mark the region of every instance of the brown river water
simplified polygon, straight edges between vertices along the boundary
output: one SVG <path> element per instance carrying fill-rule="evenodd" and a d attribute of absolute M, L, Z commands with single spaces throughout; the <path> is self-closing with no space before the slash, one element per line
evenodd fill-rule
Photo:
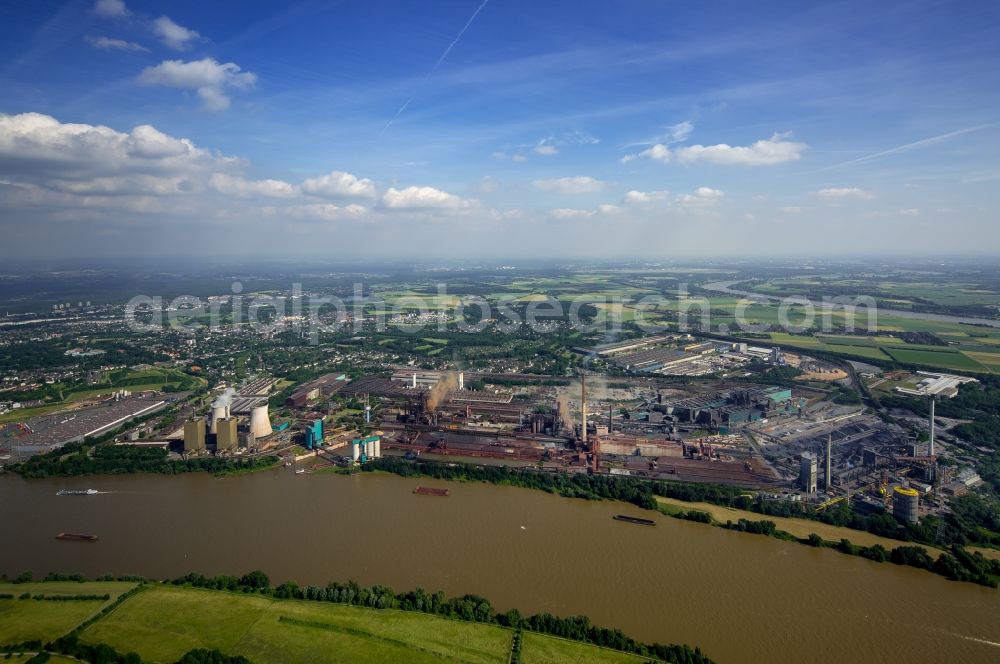
<path fill-rule="evenodd" d="M 951 581 L 924 571 L 872 562 L 838 553 L 655 515 L 622 503 L 573 500 L 526 489 L 363 474 L 349 477 L 326 474 L 298 474 L 284 469 L 227 478 L 198 474 L 171 476 L 136 475 L 26 481 L 9 475 L 0 477 L 0 570 L 10 575 L 22 572 L 134 573 L 154 578 L 168 578 L 195 571 L 210 575 L 264 569 L 275 583 L 322 584 L 330 580 L 389 585 L 398 591 L 418 587 L 454 595 L 477 592 L 501 609 L 517 606 L 523 613 L 586 614 L 597 624 L 619 628 L 641 640 L 695 644 L 720 663 L 796 663 L 848 661 L 927 663 L 1000 661 L 1000 591 Z M 53 536 L 63 531 L 97 534 L 95 543 L 57 541 Z M 618 512 L 656 519 L 655 527 L 628 524 L 611 519 Z M 413 495 L 416 485 L 449 487 L 449 498 Z M 100 496 L 55 496 L 62 489 L 100 489 Z"/>

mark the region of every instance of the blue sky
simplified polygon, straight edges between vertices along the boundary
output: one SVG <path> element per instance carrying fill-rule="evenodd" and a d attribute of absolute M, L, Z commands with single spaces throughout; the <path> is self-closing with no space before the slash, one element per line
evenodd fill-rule
<path fill-rule="evenodd" d="M 999 245 L 996 184 L 1000 179 L 1000 4 L 993 2 L 524 2 L 512 0 L 446 0 L 431 2 L 148 2 L 108 0 L 63 3 L 21 0 L 0 6 L 0 227 L 13 251 L 26 256 L 209 252 L 221 242 L 245 255 L 355 253 L 509 256 L 544 255 L 557 245 L 566 257 L 801 253 L 993 253 Z"/>

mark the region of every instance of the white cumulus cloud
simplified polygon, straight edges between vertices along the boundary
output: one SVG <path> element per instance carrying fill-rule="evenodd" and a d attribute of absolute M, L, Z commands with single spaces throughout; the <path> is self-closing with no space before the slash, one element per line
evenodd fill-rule
<path fill-rule="evenodd" d="M 575 176 L 555 179 L 534 180 L 532 184 L 536 189 L 546 192 L 568 195 L 576 195 L 600 192 L 606 187 L 606 182 L 587 176 Z"/>
<path fill-rule="evenodd" d="M 757 141 L 749 146 L 733 146 L 722 144 L 707 146 L 697 145 L 681 147 L 675 150 L 675 156 L 678 162 L 685 163 L 704 162 L 721 165 L 734 165 L 765 166 L 800 160 L 803 151 L 808 147 L 805 143 L 787 140 L 787 134 L 774 134 L 771 138 Z"/>
<path fill-rule="evenodd" d="M 636 190 L 631 190 L 624 195 L 623 202 L 627 204 L 643 204 L 666 200 L 669 196 L 669 192 L 665 190 L 644 192 Z"/>
<path fill-rule="evenodd" d="M 724 197 L 724 193 L 720 190 L 705 186 L 697 188 L 692 194 L 683 194 L 678 197 L 677 202 L 679 205 L 687 207 L 707 207 L 715 205 Z"/>
<path fill-rule="evenodd" d="M 476 201 L 472 199 L 464 199 L 456 195 L 428 186 L 411 186 L 404 189 L 389 188 L 382 197 L 382 202 L 386 207 L 396 209 L 456 209 L 472 207 L 476 205 Z"/>
<path fill-rule="evenodd" d="M 701 162 L 718 165 L 768 166 L 798 160 L 808 147 L 805 143 L 788 140 L 788 135 L 775 133 L 771 138 L 759 140 L 748 146 L 732 146 L 724 143 L 706 146 L 699 144 L 672 149 L 662 143 L 657 143 L 637 154 L 626 155 L 620 160 L 624 163 L 643 157 L 667 163 L 673 161 L 683 164 L 689 164 Z"/>
<path fill-rule="evenodd" d="M 9 171 L 24 177 L 47 176 L 84 179 L 99 176 L 138 173 L 193 172 L 210 168 L 223 168 L 236 164 L 236 159 L 215 156 L 186 139 L 169 136 L 149 125 L 139 125 L 127 134 L 105 126 L 59 122 L 53 117 L 37 113 L 25 113 L 17 115 L 0 115 L 0 172 Z"/>
<path fill-rule="evenodd" d="M 196 90 L 207 110 L 218 111 L 228 108 L 230 101 L 225 92 L 230 89 L 243 90 L 253 87 L 257 79 L 256 74 L 242 71 L 240 67 L 234 63 L 220 63 L 211 58 L 194 61 L 167 60 L 155 66 L 144 69 L 138 79 L 142 84 Z"/>
<path fill-rule="evenodd" d="M 299 195 L 298 188 L 293 184 L 280 180 L 273 179 L 255 180 L 248 180 L 241 177 L 232 176 L 225 173 L 216 173 L 211 176 L 210 183 L 213 188 L 220 193 L 230 196 L 242 198 L 265 197 L 289 198 Z"/>
<path fill-rule="evenodd" d="M 368 179 L 360 179 L 350 173 L 339 171 L 333 171 L 330 173 L 319 177 L 306 179 L 302 185 L 303 192 L 311 195 L 327 197 L 353 197 L 376 198 L 376 190 L 374 182 Z"/>
<path fill-rule="evenodd" d="M 636 154 L 630 154 L 626 155 L 621 158 L 621 163 L 627 163 L 639 158 L 649 158 L 666 163 L 671 160 L 671 151 L 666 145 L 658 143 Z"/>
<path fill-rule="evenodd" d="M 189 43 L 200 37 L 199 33 L 184 27 L 178 24 L 168 17 L 164 15 L 156 19 L 153 23 L 153 31 L 160 39 L 167 46 L 176 50 L 184 50 L 191 44 Z"/>

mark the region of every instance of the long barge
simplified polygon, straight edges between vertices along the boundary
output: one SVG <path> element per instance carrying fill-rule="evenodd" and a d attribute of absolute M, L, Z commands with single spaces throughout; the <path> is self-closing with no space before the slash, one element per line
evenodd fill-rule
<path fill-rule="evenodd" d="M 92 542 L 98 540 L 98 536 L 90 534 L 68 533 L 63 532 L 57 535 L 56 539 L 68 541 L 87 541 Z"/>
<path fill-rule="evenodd" d="M 444 488 L 422 487 L 418 486 L 413 491 L 414 494 L 421 495 L 444 497 L 448 496 L 451 490 Z"/>
<path fill-rule="evenodd" d="M 653 526 L 655 525 L 655 521 L 648 519 L 619 514 L 612 517 L 616 520 L 639 525 Z"/>

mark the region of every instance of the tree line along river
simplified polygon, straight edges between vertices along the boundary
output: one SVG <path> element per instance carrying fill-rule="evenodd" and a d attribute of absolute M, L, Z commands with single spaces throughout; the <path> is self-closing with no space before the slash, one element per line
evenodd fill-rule
<path fill-rule="evenodd" d="M 1000 662 L 1000 591 L 948 580 L 927 572 L 656 515 L 619 502 L 568 499 L 538 491 L 474 483 L 448 483 L 380 475 L 295 474 L 286 468 L 219 479 L 206 474 L 109 476 L 32 480 L 0 475 L 0 503 L 3 507 L 0 570 L 12 576 L 23 571 L 138 574 L 154 578 L 174 577 L 193 571 L 211 575 L 262 569 L 277 583 L 286 580 L 318 585 L 333 580 L 445 591 L 449 596 L 474 593 L 488 597 L 499 611 L 515 606 L 523 613 L 584 614 L 601 626 L 618 627 L 639 640 L 697 645 L 719 662 L 793 663 L 841 661 Z M 58 532 L 94 533 L 100 537 L 95 543 L 57 541 Z M 637 526 L 611 519 L 617 513 L 656 519 L 656 527 Z M 413 495 L 416 485 L 449 487 L 449 497 Z M 56 496 L 58 490 L 89 488 L 103 492 L 93 496 Z"/>

